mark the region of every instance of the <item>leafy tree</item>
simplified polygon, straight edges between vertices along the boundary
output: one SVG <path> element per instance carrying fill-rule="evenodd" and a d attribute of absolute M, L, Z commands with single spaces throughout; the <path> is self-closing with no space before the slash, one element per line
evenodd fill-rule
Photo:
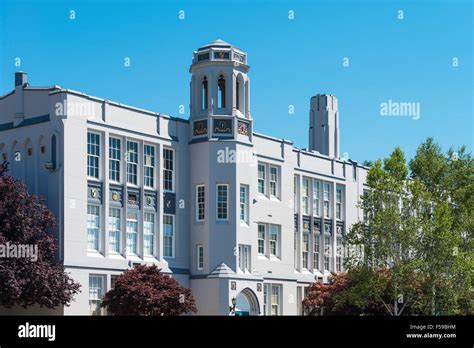
<path fill-rule="evenodd" d="M 0 305 L 9 308 L 18 305 L 25 308 L 37 304 L 51 309 L 63 305 L 68 305 L 72 300 L 74 295 L 78 293 L 80 285 L 72 280 L 64 270 L 64 266 L 60 263 L 55 262 L 54 255 L 57 247 L 54 239 L 49 233 L 55 224 L 55 220 L 51 211 L 39 201 L 37 197 L 28 193 L 25 185 L 6 174 L 8 167 L 5 161 L 0 167 L 0 245 L 5 247 L 22 245 L 37 246 L 36 260 L 32 258 L 0 257 Z"/>
<path fill-rule="evenodd" d="M 195 302 L 189 289 L 183 287 L 173 278 L 160 272 L 156 265 L 149 266 L 139 265 L 134 268 L 126 271 L 120 275 L 112 289 L 105 294 L 101 307 L 107 308 L 108 312 L 115 315 L 179 315 L 191 312 L 197 312 Z"/>
<path fill-rule="evenodd" d="M 397 147 L 387 159 L 376 161 L 368 172 L 367 179 L 368 191 L 362 196 L 361 206 L 367 218 L 351 227 L 345 241 L 351 251 L 345 263 L 352 286 L 342 293 L 348 304 L 354 303 L 368 312 L 377 303 L 382 304 L 390 315 L 413 314 L 465 314 L 473 312 L 473 260 L 474 162 L 463 146 L 455 152 L 451 148 L 445 156 L 440 147 L 430 138 L 419 146 L 415 157 L 409 162 L 410 176 L 402 150 Z"/>

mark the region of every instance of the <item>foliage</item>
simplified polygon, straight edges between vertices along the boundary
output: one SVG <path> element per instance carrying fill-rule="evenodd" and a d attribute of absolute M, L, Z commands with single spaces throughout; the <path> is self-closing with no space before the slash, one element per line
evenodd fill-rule
<path fill-rule="evenodd" d="M 179 315 L 191 312 L 197 312 L 195 302 L 189 289 L 183 287 L 173 278 L 160 272 L 156 265 L 149 266 L 139 265 L 134 268 L 126 271 L 120 275 L 112 289 L 105 294 L 104 299 L 101 306 L 106 308 L 109 313 L 116 315 Z"/>
<path fill-rule="evenodd" d="M 9 245 L 22 245 L 37 246 L 37 259 L 29 258 L 0 257 L 0 305 L 9 308 L 18 305 L 25 308 L 37 304 L 51 309 L 61 305 L 68 305 L 72 300 L 74 295 L 78 293 L 80 285 L 72 280 L 64 270 L 64 265 L 55 262 L 55 252 L 57 247 L 54 239 L 49 233 L 55 225 L 55 219 L 53 214 L 36 196 L 28 194 L 26 185 L 5 174 L 9 166 L 4 162 L 0 167 L 0 245 L 5 247 Z"/>

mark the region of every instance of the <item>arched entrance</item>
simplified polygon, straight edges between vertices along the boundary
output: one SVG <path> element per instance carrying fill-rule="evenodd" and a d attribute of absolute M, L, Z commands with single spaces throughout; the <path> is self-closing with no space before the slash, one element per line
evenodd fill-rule
<path fill-rule="evenodd" d="M 259 315 L 260 313 L 258 300 L 254 292 L 249 288 L 245 288 L 238 294 L 236 298 L 235 315 L 247 316 L 248 315 Z"/>

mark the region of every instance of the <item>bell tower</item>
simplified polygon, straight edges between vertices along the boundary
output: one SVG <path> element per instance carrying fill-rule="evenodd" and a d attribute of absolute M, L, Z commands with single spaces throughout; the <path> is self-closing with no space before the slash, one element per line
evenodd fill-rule
<path fill-rule="evenodd" d="M 238 139 L 242 136 L 250 140 L 252 132 L 252 121 L 250 113 L 250 83 L 248 75 L 247 54 L 241 50 L 224 41 L 219 39 L 199 48 L 194 52 L 190 72 L 192 76 L 190 84 L 190 119 L 192 123 L 191 134 L 193 141 L 197 138 L 219 138 Z"/>

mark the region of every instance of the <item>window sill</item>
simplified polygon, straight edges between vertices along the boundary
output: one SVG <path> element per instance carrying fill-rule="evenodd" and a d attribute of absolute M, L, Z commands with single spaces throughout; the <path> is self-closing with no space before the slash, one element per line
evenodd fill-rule
<path fill-rule="evenodd" d="M 280 263 L 281 259 L 279 257 L 272 255 L 271 255 L 269 259 L 271 261 L 279 261 Z"/>
<path fill-rule="evenodd" d="M 263 199 L 267 200 L 269 199 L 265 194 L 259 193 L 257 195 L 258 200 L 259 199 Z"/>
<path fill-rule="evenodd" d="M 240 225 L 241 227 L 245 227 L 248 228 L 249 226 L 247 222 L 240 221 Z"/>
<path fill-rule="evenodd" d="M 125 258 L 120 254 L 116 252 L 109 252 L 109 258 L 114 259 L 124 260 Z"/>
<path fill-rule="evenodd" d="M 147 262 L 158 263 L 159 263 L 159 261 L 155 256 L 151 255 L 146 255 L 143 260 Z"/>
<path fill-rule="evenodd" d="M 259 254 L 258 257 L 259 260 L 264 260 L 268 261 L 269 260 L 268 257 L 262 254 Z"/>
<path fill-rule="evenodd" d="M 216 223 L 219 224 L 229 224 L 229 220 L 228 219 L 226 220 L 216 220 Z"/>
<path fill-rule="evenodd" d="M 100 258 L 104 258 L 104 256 L 100 251 L 92 250 L 87 250 L 87 256 L 92 257 Z"/>
<path fill-rule="evenodd" d="M 142 261 L 142 260 L 138 255 L 134 254 L 127 254 L 126 257 L 127 260 L 136 261 Z"/>
<path fill-rule="evenodd" d="M 270 196 L 270 200 L 273 201 L 277 202 L 281 202 L 280 198 L 276 196 L 272 196 L 274 195 Z"/>

